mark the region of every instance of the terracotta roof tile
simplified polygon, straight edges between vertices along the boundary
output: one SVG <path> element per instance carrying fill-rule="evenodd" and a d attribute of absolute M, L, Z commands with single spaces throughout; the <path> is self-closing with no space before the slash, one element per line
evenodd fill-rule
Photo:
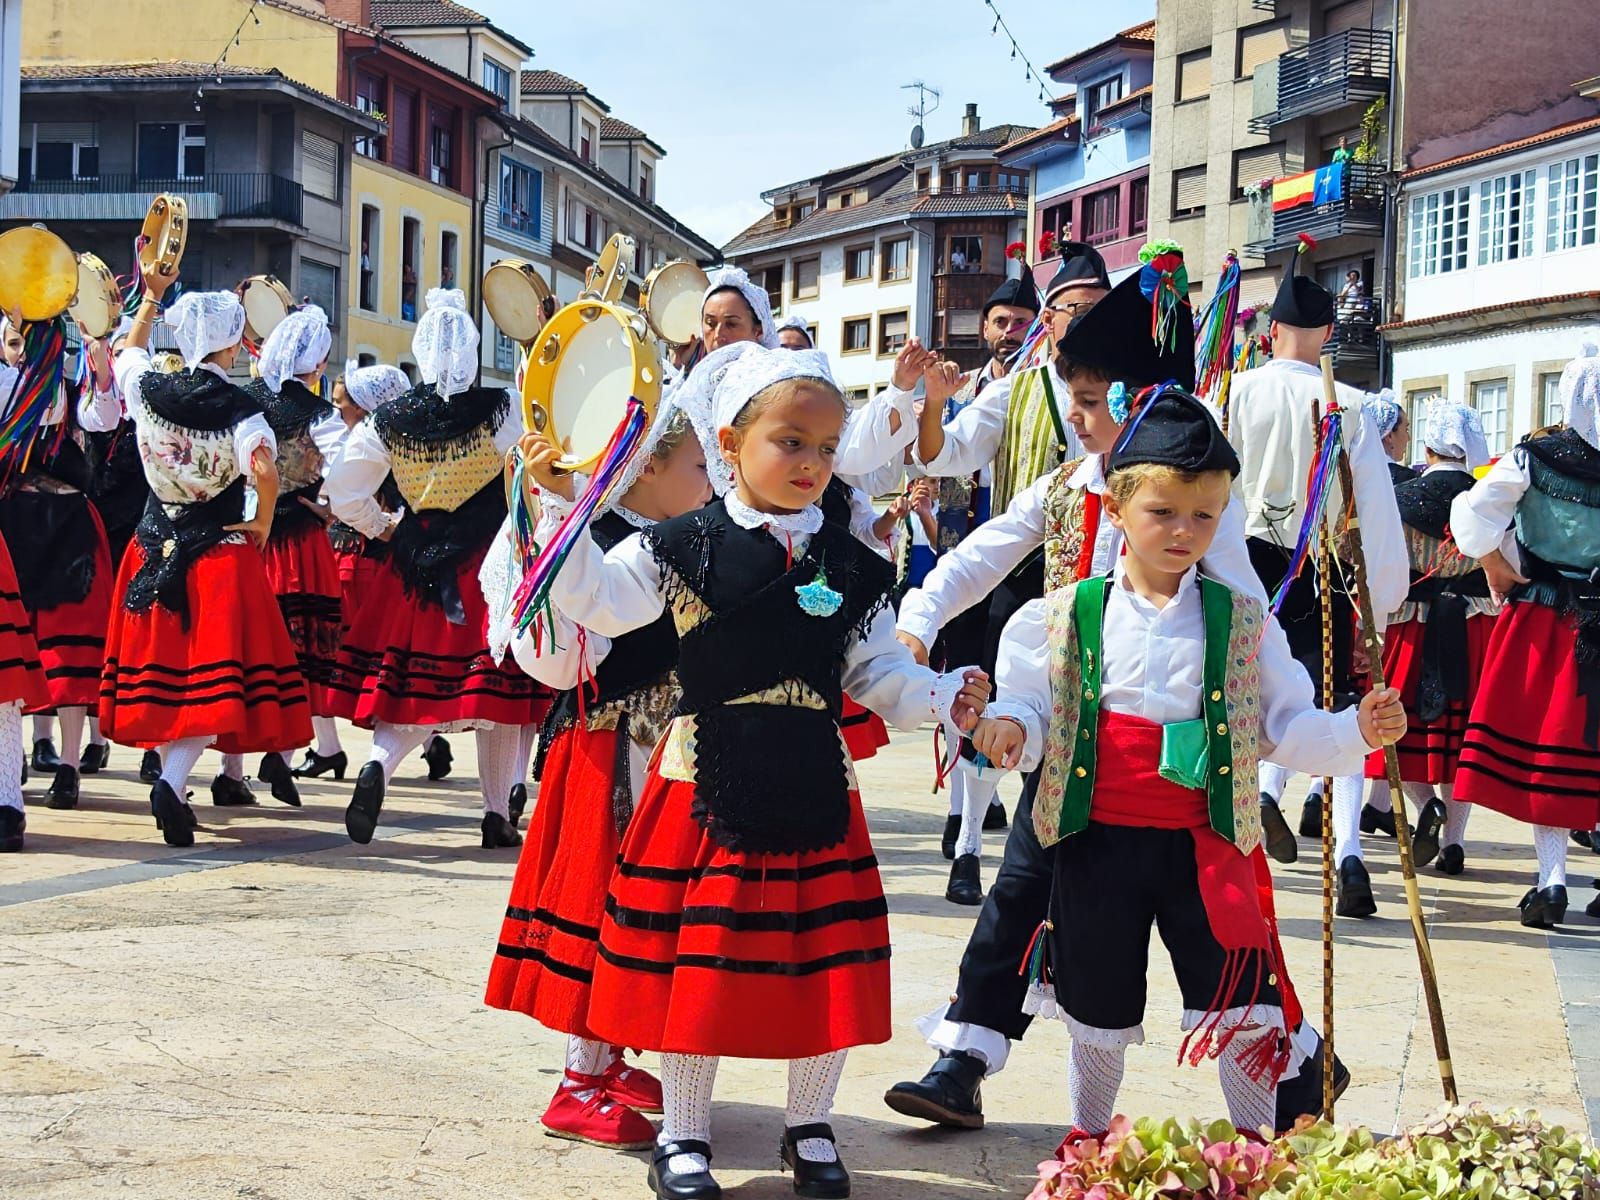
<path fill-rule="evenodd" d="M 1067 117 L 1059 119 L 1045 126 L 1028 132 L 1001 146 L 998 153 L 1003 154 L 1036 142 L 1046 141 L 1063 134 L 1065 130 L 1078 124 L 1079 120 L 1077 113 Z"/>
<path fill-rule="evenodd" d="M 1153 85 L 1146 85 L 1109 104 L 1103 105 L 1099 111 L 1102 114 L 1115 111 L 1124 107 L 1132 105 L 1134 101 L 1153 94 Z"/>
<path fill-rule="evenodd" d="M 1600 291 L 1578 292 L 1528 298 L 1483 306 L 1477 308 L 1394 322 L 1379 326 L 1380 333 L 1410 330 L 1456 321 L 1475 316 L 1485 316 L 1538 306 L 1556 306 L 1578 304 L 1585 301 L 1595 302 L 1596 310 L 1600 312 Z"/>
<path fill-rule="evenodd" d="M 1546 131 L 1496 146 L 1477 151 L 1406 171 L 1402 177 L 1407 180 L 1422 177 L 1456 167 L 1510 153 L 1527 148 L 1561 140 L 1566 137 L 1600 128 L 1600 115 L 1563 124 Z"/>
<path fill-rule="evenodd" d="M 566 94 L 583 93 L 588 90 L 583 84 L 561 73 L 551 70 L 524 70 L 521 74 L 521 90 L 523 94 Z"/>
<path fill-rule="evenodd" d="M 485 16 L 452 0 L 375 0 L 372 9 L 374 22 L 380 26 L 440 26 L 485 25 L 490 23 Z"/>
<path fill-rule="evenodd" d="M 23 65 L 20 78 L 25 82 L 73 82 L 143 80 L 198 84 L 221 76 L 224 80 L 259 80 L 283 83 L 350 113 L 359 112 L 353 106 L 285 75 L 276 68 L 263 68 L 173 60 L 161 62 L 138 62 L 87 64 L 51 64 Z M 362 121 L 369 119 L 366 114 L 361 114 Z"/>
<path fill-rule="evenodd" d="M 914 205 L 911 211 L 914 215 L 987 214 L 1001 214 L 1026 210 L 1026 196 L 1008 192 L 1004 193 L 957 193 L 925 196 Z"/>
<path fill-rule="evenodd" d="M 1102 41 L 1087 48 L 1068 55 L 1048 65 L 1045 70 L 1051 74 L 1098 54 L 1120 43 L 1155 44 L 1157 21 L 1150 20 L 1121 31 Z"/>

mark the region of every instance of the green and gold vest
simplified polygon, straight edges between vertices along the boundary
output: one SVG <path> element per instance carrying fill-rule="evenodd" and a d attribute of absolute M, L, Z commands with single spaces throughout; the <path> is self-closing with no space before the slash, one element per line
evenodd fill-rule
<path fill-rule="evenodd" d="M 1047 364 L 1017 373 L 1010 393 L 1005 426 L 995 463 L 991 497 L 991 512 L 1002 512 L 1014 497 L 1064 461 L 1069 445 L 1067 428 L 1062 414 L 1065 398 L 1058 396 Z"/>

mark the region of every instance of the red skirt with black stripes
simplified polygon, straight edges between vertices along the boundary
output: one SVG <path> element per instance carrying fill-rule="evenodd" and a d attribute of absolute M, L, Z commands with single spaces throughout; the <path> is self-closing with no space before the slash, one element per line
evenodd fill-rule
<path fill-rule="evenodd" d="M 112 742 L 148 748 L 181 738 L 207 736 L 222 753 L 287 752 L 309 744 L 312 737 L 307 688 L 259 553 L 254 545 L 232 543 L 213 546 L 193 560 L 186 579 L 189 621 L 158 603 L 139 613 L 129 611 L 122 599 L 145 558 L 136 541 L 124 556 L 106 638 L 106 660 L 100 682 L 99 709 L 103 734 Z"/>
<path fill-rule="evenodd" d="M 554 737 L 546 753 L 538 798 L 520 856 L 487 985 L 485 1003 L 494 1008 L 525 1013 L 551 1029 L 595 1040 L 587 1020 L 599 930 L 621 839 L 612 805 L 619 736 L 616 731 L 590 731 L 573 724 Z"/>
<path fill-rule="evenodd" d="M 695 785 L 661 778 L 654 763 L 641 799 L 623 840 L 602 919 L 589 1008 L 589 1025 L 603 1041 L 662 1052 L 773 1059 L 810 1057 L 858 1045 L 886 1042 L 890 1036 L 890 945 L 886 901 L 859 796 L 852 792 L 849 828 L 844 842 L 828 850 L 795 854 L 736 853 L 715 845 L 691 815 Z"/>
<path fill-rule="evenodd" d="M 21 700 L 27 709 L 48 707 L 48 693 L 31 619 L 23 605 L 17 576 L 4 539 L 0 536 L 0 705 Z"/>
<path fill-rule="evenodd" d="M 325 529 L 320 523 L 301 523 L 283 537 L 270 538 L 263 553 L 264 565 L 307 684 L 312 716 L 333 716 L 329 692 L 341 639 L 341 582 L 337 563 Z"/>
<path fill-rule="evenodd" d="M 477 577 L 486 548 L 468 556 L 458 569 L 456 579 L 465 619 L 460 625 L 451 623 L 442 607 L 407 591 L 398 572 L 387 561 L 380 564 L 346 630 L 331 681 L 331 714 L 371 729 L 376 723 L 438 727 L 457 722 L 516 725 L 542 722 L 555 695 L 514 666 L 497 664 L 487 649 L 487 606 Z"/>
<path fill-rule="evenodd" d="M 33 625 L 48 692 L 47 702 L 38 707 L 44 711 L 65 707 L 93 707 L 97 704 L 114 586 L 114 572 L 107 535 L 98 510 L 82 495 L 75 497 L 87 509 L 95 534 L 93 579 L 83 600 L 33 612 Z"/>
<path fill-rule="evenodd" d="M 1384 676 L 1388 685 L 1399 690 L 1408 718 L 1408 730 L 1396 747 L 1403 781 L 1413 783 L 1448 784 L 1454 781 L 1471 708 L 1478 692 L 1486 655 L 1496 618 L 1485 613 L 1466 618 L 1466 645 L 1446 652 L 1465 654 L 1467 679 L 1466 694 L 1462 700 L 1448 700 L 1443 714 L 1432 722 L 1422 722 L 1417 711 L 1418 691 L 1423 671 L 1423 646 L 1427 623 L 1414 619 L 1388 628 L 1383 649 Z M 1367 778 L 1386 779 L 1385 756 L 1380 750 L 1368 756 L 1365 772 Z"/>
<path fill-rule="evenodd" d="M 1453 798 L 1486 806 L 1521 821 L 1567 829 L 1593 829 L 1600 821 L 1600 788 L 1596 781 L 1597 744 L 1588 710 L 1589 703 L 1580 693 L 1576 653 L 1577 621 L 1543 604 L 1514 600 L 1497 620 L 1490 638 L 1481 684 L 1468 721 Z"/>
<path fill-rule="evenodd" d="M 844 698 L 840 726 L 847 749 L 852 761 L 862 761 L 875 756 L 878 750 L 890 743 L 887 726 L 880 716 L 858 704 L 846 694 Z"/>

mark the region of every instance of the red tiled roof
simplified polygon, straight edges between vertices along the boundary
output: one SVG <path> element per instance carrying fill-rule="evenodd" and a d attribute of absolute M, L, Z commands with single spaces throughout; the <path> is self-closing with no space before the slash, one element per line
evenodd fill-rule
<path fill-rule="evenodd" d="M 1408 180 L 1423 177 L 1437 172 L 1563 139 L 1569 136 L 1593 130 L 1600 129 L 1600 115 L 1563 124 L 1546 131 L 1497 146 L 1447 159 L 1437 163 L 1411 169 L 1403 173 L 1403 178 Z"/>
<path fill-rule="evenodd" d="M 1379 332 L 1391 332 L 1417 329 L 1479 316 L 1489 316 L 1535 306 L 1581 306 L 1584 301 L 1594 302 L 1600 311 L 1600 291 L 1579 292 L 1528 298 L 1489 305 L 1477 308 L 1390 323 L 1379 326 Z"/>
<path fill-rule="evenodd" d="M 554 70 L 524 70 L 521 74 L 521 90 L 523 94 L 574 94 L 587 92 L 586 86 L 577 81 Z"/>
<path fill-rule="evenodd" d="M 217 65 L 176 60 L 163 62 L 138 62 L 91 64 L 54 64 L 24 65 L 21 69 L 22 79 L 59 80 L 104 79 L 134 79 L 192 80 L 218 76 L 286 79 L 276 68 L 243 67 L 225 63 Z"/>
<path fill-rule="evenodd" d="M 1121 40 L 1155 42 L 1157 23 L 1152 19 L 1127 29 L 1116 35 Z"/>
<path fill-rule="evenodd" d="M 450 26 L 488 24 L 488 19 L 480 13 L 450 0 L 375 0 L 372 9 L 374 22 L 381 26 Z"/>
<path fill-rule="evenodd" d="M 937 214 L 942 215 L 1026 211 L 1026 196 L 1019 197 L 1014 192 L 985 194 L 959 193 L 927 196 L 919 200 L 910 210 L 913 215 Z"/>
<path fill-rule="evenodd" d="M 1089 58 L 1119 44 L 1145 44 L 1154 45 L 1157 21 L 1150 20 L 1124 30 L 1088 48 L 1068 55 L 1048 65 L 1045 70 L 1052 74 L 1075 63 Z"/>
<path fill-rule="evenodd" d="M 1067 117 L 1059 119 L 1047 125 L 1024 134 L 1001 146 L 996 153 L 1004 154 L 1024 146 L 1056 137 L 1079 122 L 1077 113 Z"/>
<path fill-rule="evenodd" d="M 1153 85 L 1146 85 L 1109 104 L 1103 105 L 1099 111 L 1102 114 L 1112 112 L 1130 105 L 1141 98 L 1153 94 Z"/>

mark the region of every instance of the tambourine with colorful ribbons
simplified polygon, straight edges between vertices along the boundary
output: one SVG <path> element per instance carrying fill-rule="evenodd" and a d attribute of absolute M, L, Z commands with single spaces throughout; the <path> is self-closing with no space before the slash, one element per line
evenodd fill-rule
<path fill-rule="evenodd" d="M 188 216 L 186 199 L 170 194 L 162 194 L 155 197 L 149 208 L 141 229 L 138 254 L 141 270 L 146 271 L 154 267 L 164 278 L 177 276 L 186 247 L 188 232 Z"/>
<path fill-rule="evenodd" d="M 671 347 L 682 347 L 694 341 L 700 332 L 702 302 L 709 282 L 704 270 L 688 260 L 674 260 L 659 265 L 651 271 L 642 284 L 640 294 L 640 307 L 654 332 Z"/>
<path fill-rule="evenodd" d="M 269 274 L 261 274 L 244 279 L 235 289 L 245 313 L 244 345 L 252 358 L 259 358 L 261 347 L 273 331 L 297 307 L 293 295 L 281 281 Z"/>
<path fill-rule="evenodd" d="M 76 255 L 77 275 L 77 292 L 67 311 L 88 338 L 95 339 L 106 338 L 115 332 L 123 314 L 124 304 L 122 290 L 116 276 L 101 259 L 92 253 L 81 252 Z"/>

